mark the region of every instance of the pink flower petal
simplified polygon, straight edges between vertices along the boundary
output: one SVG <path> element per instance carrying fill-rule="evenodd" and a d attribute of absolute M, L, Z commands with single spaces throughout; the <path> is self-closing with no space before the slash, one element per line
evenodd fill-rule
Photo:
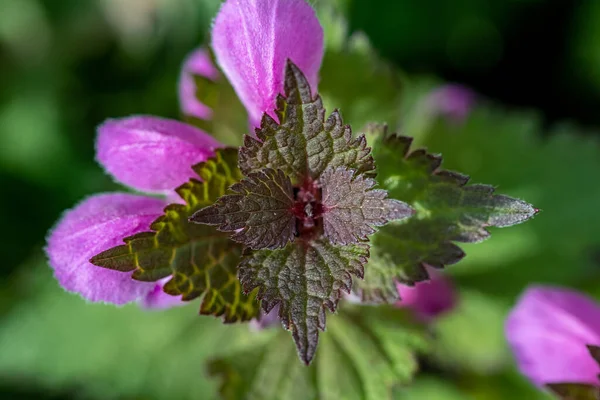
<path fill-rule="evenodd" d="M 171 190 L 182 184 L 195 175 L 191 168 L 193 164 L 203 161 L 212 156 L 214 148 L 221 146 L 219 142 L 207 134 L 192 126 L 176 121 L 150 116 L 134 116 L 126 118 L 106 120 L 98 129 L 98 136 L 96 145 L 97 159 L 115 179 L 138 190 L 150 192 L 163 192 Z"/>
<path fill-rule="evenodd" d="M 194 76 L 201 76 L 211 80 L 217 80 L 220 74 L 211 61 L 208 51 L 202 47 L 192 52 L 186 59 L 183 66 L 179 82 L 178 94 L 180 104 L 183 114 L 205 120 L 212 119 L 212 111 L 210 108 L 199 101 L 196 95 L 196 85 Z"/>
<path fill-rule="evenodd" d="M 522 296 L 508 317 L 505 328 L 508 341 L 514 352 L 520 371 L 537 385 L 552 383 L 579 383 L 598 384 L 597 376 L 600 372 L 600 368 L 588 352 L 586 344 L 600 345 L 600 305 L 585 296 L 574 291 L 542 286 L 529 288 Z"/>
<path fill-rule="evenodd" d="M 286 60 L 289 59 L 302 69 L 315 93 L 317 87 L 319 70 L 323 55 L 323 31 L 312 7 L 304 0 L 227 0 L 222 6 L 214 22 L 212 33 L 212 44 L 218 63 L 247 109 L 252 125 L 258 126 L 263 113 L 267 112 L 274 118 L 275 98 L 282 92 Z"/>
<path fill-rule="evenodd" d="M 68 291 L 77 293 L 84 298 L 93 302 L 105 302 L 119 305 L 138 300 L 152 291 L 156 283 L 141 282 L 133 280 L 130 273 L 115 271 L 92 265 L 88 260 L 96 254 L 114 246 L 122 244 L 122 238 L 139 232 L 149 230 L 150 223 L 161 215 L 166 204 L 163 200 L 142 196 L 115 193 L 96 195 L 86 199 L 64 214 L 49 235 L 46 250 L 50 265 L 54 270 L 54 274 L 62 287 Z"/>
<path fill-rule="evenodd" d="M 467 118 L 475 103 L 476 97 L 475 93 L 470 89 L 464 86 L 457 84 L 446 84 L 432 91 L 425 99 L 426 105 L 431 113 L 442 116 L 454 123 L 459 124 L 463 122 Z"/>
<path fill-rule="evenodd" d="M 185 302 L 181 300 L 181 296 L 173 296 L 168 294 L 163 291 L 163 287 L 172 277 L 168 277 L 156 283 L 152 291 L 149 293 L 142 299 L 141 304 L 142 307 L 150 309 L 164 309 L 182 305 L 189 304 L 189 302 Z"/>
<path fill-rule="evenodd" d="M 428 320 L 436 317 L 452 309 L 456 303 L 456 296 L 454 288 L 450 280 L 431 268 L 426 269 L 430 276 L 430 280 L 416 283 L 414 287 L 398 283 L 397 288 L 401 300 L 396 303 L 397 306 L 411 308 L 422 320 Z"/>
<path fill-rule="evenodd" d="M 278 324 L 281 325 L 281 321 L 279 315 L 280 305 L 276 305 L 270 312 L 266 314 L 261 311 L 260 316 L 256 319 L 252 319 L 249 324 L 250 329 L 254 331 L 260 331 L 269 328 Z"/>

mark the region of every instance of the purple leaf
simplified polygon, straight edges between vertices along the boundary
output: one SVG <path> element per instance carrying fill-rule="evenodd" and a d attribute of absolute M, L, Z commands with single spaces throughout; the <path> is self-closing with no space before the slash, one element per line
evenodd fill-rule
<path fill-rule="evenodd" d="M 200 224 L 217 225 L 219 230 L 226 232 L 234 232 L 231 237 L 235 241 L 242 243 L 253 249 L 273 249 L 283 247 L 295 237 L 295 224 L 293 191 L 290 180 L 281 170 L 266 169 L 251 174 L 240 182 L 231 186 L 230 190 L 236 194 L 224 195 L 214 204 L 198 211 L 189 220 Z"/>
<path fill-rule="evenodd" d="M 277 112 L 278 122 L 268 115 L 263 116 L 260 128 L 256 130 L 256 138 L 247 135 L 240 151 L 240 168 L 245 175 L 266 168 L 281 169 L 296 184 L 305 180 L 317 181 L 327 168 L 343 167 L 355 169 L 359 173 L 374 174 L 375 167 L 364 134 L 353 139 L 351 127 L 343 123 L 340 113 L 335 109 L 327 119 L 321 98 L 312 94 L 308 81 L 300 69 L 290 61 L 287 65 L 285 79 L 285 97 L 279 96 L 277 102 Z"/>
<path fill-rule="evenodd" d="M 341 167 L 334 169 L 329 169 L 324 172 L 320 180 L 323 196 L 322 200 L 324 231 L 325 235 L 332 243 L 345 245 L 366 240 L 368 236 L 375 232 L 374 226 L 381 226 L 392 220 L 402 219 L 413 215 L 413 210 L 409 206 L 398 200 L 387 198 L 387 191 L 379 189 L 373 189 L 376 184 L 376 180 L 362 176 L 355 176 L 355 171 Z"/>
<path fill-rule="evenodd" d="M 343 292 L 349 293 L 352 285 L 352 275 L 362 277 L 369 253 L 368 244 L 362 243 L 346 246 L 337 246 L 330 243 L 327 239 L 319 238 L 307 241 L 299 239 L 278 250 L 260 250 L 247 253 L 240 264 L 239 275 L 245 294 L 259 287 L 257 298 L 261 301 L 263 310 L 268 314 L 278 303 L 280 307 L 279 315 L 285 328 L 291 331 L 300 357 L 308 365 L 311 361 L 317 349 L 319 330 L 325 330 L 325 307 L 334 313 Z"/>

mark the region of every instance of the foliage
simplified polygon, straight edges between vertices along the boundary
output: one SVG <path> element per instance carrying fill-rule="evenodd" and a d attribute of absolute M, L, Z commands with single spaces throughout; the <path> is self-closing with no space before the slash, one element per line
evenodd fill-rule
<path fill-rule="evenodd" d="M 416 370 L 417 364 L 412 351 L 426 348 L 422 332 L 408 321 L 406 313 L 389 308 L 378 308 L 347 306 L 338 314 L 332 317 L 328 325 L 328 335 L 323 337 L 319 353 L 310 367 L 304 367 L 297 362 L 294 348 L 281 330 L 272 333 L 263 344 L 213 360 L 209 367 L 211 374 L 219 376 L 222 381 L 220 392 L 225 400 L 248 399 L 296 399 L 317 398 L 321 399 L 374 400 L 390 398 L 392 386 L 409 380 Z"/>
<path fill-rule="evenodd" d="M 248 321 L 258 315 L 254 294 L 242 295 L 236 269 L 242 250 L 241 246 L 231 243 L 226 235 L 209 226 L 195 224 L 188 221 L 191 215 L 198 210 L 211 204 L 224 194 L 227 187 L 239 180 L 241 176 L 237 166 L 237 149 L 230 149 L 217 150 L 215 158 L 194 166 L 194 170 L 202 180 L 193 179 L 175 190 L 186 204 L 172 204 L 166 207 L 164 214 L 151 224 L 152 232 L 142 232 L 124 239 L 125 244 L 107 250 L 93 257 L 91 261 L 95 265 L 124 272 L 133 271 L 132 278 L 143 281 L 154 281 L 171 276 L 173 277 L 163 286 L 166 293 L 176 296 L 181 295 L 183 300 L 188 301 L 202 296 L 201 313 L 219 316 L 224 315 L 224 322 Z"/>

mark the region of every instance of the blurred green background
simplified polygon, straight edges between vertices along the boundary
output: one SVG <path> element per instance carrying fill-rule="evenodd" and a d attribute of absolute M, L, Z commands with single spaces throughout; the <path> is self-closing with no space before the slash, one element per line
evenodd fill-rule
<path fill-rule="evenodd" d="M 535 281 L 573 286 L 600 297 L 600 184 L 600 148 L 598 141 L 600 94 L 600 1 L 529 0 L 513 1 L 477 0 L 344 0 L 336 1 L 312 0 L 319 10 L 335 7 L 347 19 L 347 31 L 339 18 L 322 18 L 330 46 L 323 65 L 321 90 L 327 103 L 338 106 L 356 129 L 371 120 L 388 122 L 445 157 L 445 166 L 470 174 L 474 181 L 498 185 L 500 192 L 528 200 L 544 211 L 532 223 L 496 232 L 484 244 L 464 246 L 469 256 L 449 271 L 459 288 L 462 299 L 456 311 L 433 324 L 437 338 L 432 355 L 423 359 L 423 371 L 413 386 L 396 390 L 397 399 L 545 399 L 515 372 L 503 337 L 502 323 L 507 311 L 525 285 Z M 175 90 L 181 62 L 188 52 L 202 43 L 220 3 L 216 0 L 0 0 L 0 207 L 2 214 L 0 281 L 0 398 L 114 399 L 214 398 L 216 383 L 205 378 L 204 358 L 217 355 L 219 345 L 231 341 L 243 342 L 248 333 L 247 327 L 224 327 L 211 318 L 195 318 L 197 304 L 164 312 L 145 312 L 131 305 L 123 308 L 89 304 L 59 288 L 45 262 L 42 250 L 46 233 L 63 211 L 89 194 L 120 189 L 94 161 L 95 127 L 106 118 L 141 113 L 180 118 Z M 418 111 L 426 92 L 445 81 L 461 83 L 480 93 L 478 105 L 464 123 L 455 125 Z M 343 39 L 354 31 L 364 31 L 381 60 L 365 49 L 366 38 L 355 37 L 349 46 Z M 390 72 L 388 63 L 404 73 Z"/>

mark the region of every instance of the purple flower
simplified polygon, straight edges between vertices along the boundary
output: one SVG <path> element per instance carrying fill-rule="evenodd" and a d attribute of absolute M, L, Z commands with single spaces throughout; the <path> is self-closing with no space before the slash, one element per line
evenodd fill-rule
<path fill-rule="evenodd" d="M 156 294 L 158 284 L 132 280 L 130 274 L 106 269 L 92 265 L 89 260 L 93 255 L 122 243 L 123 238 L 149 229 L 150 223 L 160 216 L 167 203 L 164 199 L 121 193 L 95 195 L 86 199 L 71 210 L 67 211 L 49 235 L 46 250 L 50 264 L 58 281 L 66 290 L 77 293 L 89 301 L 113 303 L 118 305 L 138 301 L 149 307 L 164 307 L 165 303 L 173 304 L 181 301 L 177 298 L 169 299 L 171 303 L 165 301 L 166 294 Z M 115 179 L 140 191 L 165 193 L 171 195 L 173 189 L 193 175 L 190 165 L 208 159 L 213 153 L 213 148 L 220 144 L 214 139 L 198 129 L 180 122 L 147 116 L 136 116 L 108 121 L 99 126 L 97 144 L 97 159 Z"/>
<path fill-rule="evenodd" d="M 458 84 L 447 84 L 434 89 L 425 99 L 425 104 L 428 111 L 432 114 L 442 116 L 454 123 L 459 124 L 463 122 L 468 116 L 475 102 L 475 93 L 466 87 Z"/>
<path fill-rule="evenodd" d="M 122 243 L 123 238 L 149 229 L 150 223 L 162 214 L 164 207 L 174 199 L 174 189 L 194 176 L 191 166 L 212 157 L 214 149 L 222 145 L 216 140 L 196 127 L 172 120 L 151 116 L 133 116 L 125 118 L 107 120 L 99 127 L 96 146 L 97 160 L 114 179 L 140 192 L 162 194 L 164 199 L 119 193 L 92 196 L 65 213 L 49 234 L 46 250 L 50 264 L 58 281 L 66 290 L 77 293 L 89 301 L 119 304 L 137 302 L 146 307 L 163 308 L 182 303 L 179 298 L 166 295 L 161 287 L 169 278 L 153 283 L 132 280 L 130 274 L 106 269 L 92 265 L 88 260 L 94 255 Z M 302 69 L 315 90 L 323 52 L 323 32 L 312 7 L 303 0 L 226 0 L 213 23 L 212 46 L 219 66 L 234 88 L 247 109 L 251 124 L 258 126 L 262 114 L 266 112 L 273 116 L 276 96 L 283 91 L 284 68 L 288 58 Z M 196 99 L 193 74 L 216 80 L 220 76 L 205 50 L 196 50 L 185 60 L 179 83 L 179 98 L 183 114 L 203 119 L 211 118 L 212 111 Z"/>
<path fill-rule="evenodd" d="M 73 209 L 66 212 L 50 234 L 46 250 L 57 280 L 66 290 L 78 293 L 87 300 L 95 302 L 106 302 L 119 305 L 142 299 L 152 291 L 156 284 L 135 281 L 127 274 L 94 266 L 88 260 L 99 251 L 121 244 L 124 237 L 147 229 L 150 223 L 162 213 L 165 202 L 159 199 L 128 194 L 115 193 L 95 195 L 84 200 Z"/>
<path fill-rule="evenodd" d="M 403 284 L 397 283 L 397 287 L 400 298 L 396 305 L 400 307 L 408 307 L 420 318 L 426 321 L 441 315 L 451 310 L 456 303 L 456 294 L 453 286 L 449 279 L 438 272 L 431 268 L 427 268 L 431 280 L 416 283 L 415 286 L 408 286 Z"/>
<path fill-rule="evenodd" d="M 155 283 L 153 289 L 142 299 L 141 304 L 143 307 L 151 309 L 163 309 L 172 307 L 184 304 L 178 296 L 172 296 L 168 294 L 163 291 L 163 286 L 170 280 L 170 276 Z"/>
<path fill-rule="evenodd" d="M 148 116 L 134 116 L 126 118 L 106 120 L 99 128 L 96 146 L 97 160 L 116 180 L 135 189 L 146 192 L 167 193 L 194 176 L 191 166 L 213 156 L 213 149 L 221 146 L 219 142 L 207 134 L 192 126 L 177 121 Z"/>
<path fill-rule="evenodd" d="M 205 120 L 210 120 L 212 117 L 212 110 L 207 106 L 199 101 L 196 94 L 196 85 L 194 76 L 200 76 L 210 80 L 215 80 L 219 78 L 219 72 L 213 64 L 210 58 L 208 50 L 201 48 L 192 52 L 185 60 L 183 66 L 179 81 L 178 94 L 180 106 L 183 114 Z"/>
<path fill-rule="evenodd" d="M 281 321 L 279 317 L 279 309 L 281 308 L 277 304 L 270 312 L 266 313 L 262 312 L 258 319 L 254 319 L 250 321 L 250 328 L 256 331 L 258 331 L 278 325 L 281 325 Z"/>
<path fill-rule="evenodd" d="M 236 91 L 241 101 L 246 108 L 252 125 L 258 127 L 264 111 L 274 118 L 275 101 L 278 94 L 283 92 L 284 71 L 287 58 L 295 63 L 305 75 L 315 92 L 318 81 L 318 73 L 323 55 L 323 30 L 312 8 L 305 0 L 227 0 L 222 6 L 214 22 L 212 33 L 212 46 L 218 63 Z"/>
<path fill-rule="evenodd" d="M 526 290 L 508 317 L 505 328 L 508 341 L 514 353 L 520 371 L 538 386 L 554 383 L 571 383 L 598 384 L 598 376 L 600 368 L 588 351 L 587 345 L 600 345 L 600 305 L 582 294 L 566 289 L 539 286 L 535 286 Z"/>

